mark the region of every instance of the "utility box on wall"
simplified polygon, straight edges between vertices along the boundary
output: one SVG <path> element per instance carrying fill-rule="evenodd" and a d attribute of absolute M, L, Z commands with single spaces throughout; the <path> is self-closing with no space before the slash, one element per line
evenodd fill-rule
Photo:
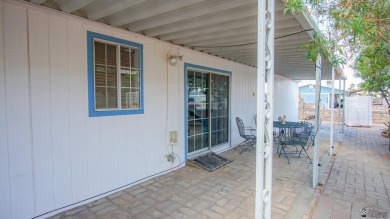
<path fill-rule="evenodd" d="M 371 126 L 372 124 L 372 101 L 370 96 L 354 96 L 350 97 L 346 97 L 345 104 L 345 121 L 346 125 L 351 126 Z"/>

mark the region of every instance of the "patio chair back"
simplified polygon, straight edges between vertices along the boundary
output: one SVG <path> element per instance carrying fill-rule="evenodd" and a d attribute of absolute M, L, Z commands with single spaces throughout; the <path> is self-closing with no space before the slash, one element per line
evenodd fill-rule
<path fill-rule="evenodd" d="M 299 127 L 295 128 L 295 134 L 297 137 L 302 136 L 306 137 L 311 135 L 313 130 L 313 124 L 308 122 L 303 122 L 302 125 L 302 127 Z"/>
<path fill-rule="evenodd" d="M 236 121 L 240 136 L 243 137 L 245 136 L 245 127 L 243 121 L 238 117 L 236 117 Z"/>
<path fill-rule="evenodd" d="M 315 115 L 311 115 L 306 117 L 305 117 L 304 121 L 308 123 L 311 123 L 315 121 Z M 321 126 L 322 121 L 321 117 L 320 119 L 320 123 L 319 123 Z"/>
<path fill-rule="evenodd" d="M 254 146 L 256 143 L 256 136 L 249 134 L 251 135 L 246 134 L 245 131 L 245 127 L 243 121 L 238 117 L 236 117 L 236 121 L 240 136 L 241 137 L 245 140 L 239 144 L 238 145 L 236 148 L 241 146 L 242 150 L 240 153 L 241 154 L 246 150 L 250 148 L 254 148 Z"/>

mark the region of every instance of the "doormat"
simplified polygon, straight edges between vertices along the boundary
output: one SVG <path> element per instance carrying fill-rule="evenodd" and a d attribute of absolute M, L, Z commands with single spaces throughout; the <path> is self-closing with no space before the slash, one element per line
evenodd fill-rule
<path fill-rule="evenodd" d="M 232 161 L 228 159 L 214 153 L 209 153 L 198 157 L 191 160 L 189 161 L 211 172 L 231 162 L 233 162 Z"/>

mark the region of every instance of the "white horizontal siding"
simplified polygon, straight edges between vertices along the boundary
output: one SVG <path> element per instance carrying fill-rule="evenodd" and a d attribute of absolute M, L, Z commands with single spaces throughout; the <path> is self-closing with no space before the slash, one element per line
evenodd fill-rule
<path fill-rule="evenodd" d="M 18 2 L 5 0 L 3 6 L 3 33 L 0 37 L 0 44 L 4 40 L 4 71 L 0 68 L 0 119 L 6 123 L 0 122 L 1 182 L 0 190 L 3 194 L 0 199 L 1 211 L 9 218 L 30 218 L 89 198 L 138 181 L 176 166 L 185 160 L 184 75 L 184 62 L 232 72 L 231 77 L 231 144 L 234 145 L 242 141 L 238 134 L 235 118 L 240 116 L 246 124 L 253 126 L 257 95 L 264 95 L 256 93 L 256 69 L 251 67 L 212 56 L 91 21 Z M 86 31 L 91 31 L 142 44 L 144 48 L 144 114 L 107 117 L 88 117 Z M 293 103 L 289 89 L 294 91 L 298 89 L 291 80 L 281 79 L 280 89 L 289 95 L 283 104 L 292 103 L 287 109 L 291 111 Z M 177 130 L 179 135 L 178 144 L 172 147 L 168 145 L 167 135 L 170 130 Z M 173 164 L 166 161 L 165 154 L 172 150 L 180 157 Z M 183 55 L 183 60 L 174 65 L 168 63 L 169 55 Z M 275 94 L 275 103 L 282 103 Z M 294 118 L 295 111 L 287 117 Z"/>

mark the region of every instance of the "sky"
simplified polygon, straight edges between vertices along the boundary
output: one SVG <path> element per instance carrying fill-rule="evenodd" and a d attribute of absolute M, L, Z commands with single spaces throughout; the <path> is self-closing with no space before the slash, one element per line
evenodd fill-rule
<path fill-rule="evenodd" d="M 345 82 L 346 91 L 352 84 L 358 85 L 361 81 L 361 80 L 362 79 L 354 77 L 354 74 L 353 69 L 347 67 L 343 69 L 344 73 L 345 74 L 347 79 Z M 299 82 L 299 86 L 303 86 L 307 84 L 314 84 L 317 82 L 314 80 L 303 80 Z M 338 89 L 339 89 L 339 82 L 337 79 L 339 78 L 335 78 L 335 82 L 334 87 Z M 326 86 L 327 80 L 323 80 L 322 82 L 321 80 L 321 85 Z M 343 82 L 341 80 L 341 86 L 343 86 Z"/>
<path fill-rule="evenodd" d="M 355 84 L 356 85 L 360 83 L 361 83 L 361 79 L 354 76 L 354 70 L 349 67 L 346 65 L 343 69 L 343 71 L 346 76 L 346 89 L 347 91 L 351 84 Z M 299 86 L 303 86 L 309 84 L 314 84 L 317 82 L 314 80 L 303 80 L 299 82 Z M 338 80 L 336 80 L 338 78 L 335 78 L 335 85 L 334 87 L 338 89 L 340 89 Z M 327 80 L 323 80 L 321 83 L 321 85 L 326 86 L 327 82 Z M 343 81 L 341 85 L 342 87 L 343 85 Z"/>

